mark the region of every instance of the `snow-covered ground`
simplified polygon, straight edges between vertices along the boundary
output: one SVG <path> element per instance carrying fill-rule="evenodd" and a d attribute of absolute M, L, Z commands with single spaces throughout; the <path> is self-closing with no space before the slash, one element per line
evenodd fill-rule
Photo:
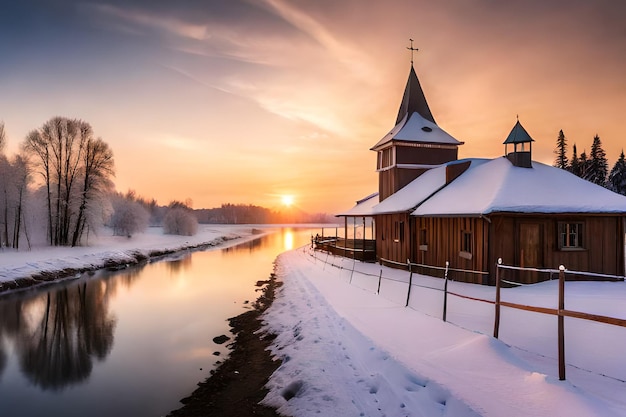
<path fill-rule="evenodd" d="M 165 235 L 161 227 L 151 227 L 144 233 L 139 233 L 130 238 L 119 236 L 113 236 L 110 230 L 104 228 L 98 236 L 92 236 L 87 245 L 79 247 L 43 247 L 30 250 L 24 249 L 17 251 L 10 249 L 0 249 L 0 283 L 27 277 L 42 272 L 56 272 L 68 269 L 96 269 L 101 268 L 108 262 L 121 262 L 134 260 L 137 253 L 147 256 L 151 253 L 183 250 L 206 244 L 225 244 L 225 239 L 232 240 L 232 244 L 241 243 L 242 239 L 253 238 L 253 229 L 268 231 L 275 226 L 225 225 L 200 225 L 197 234 L 192 236 Z"/>
<path fill-rule="evenodd" d="M 415 275 L 409 305 L 405 308 L 408 272 L 315 253 L 307 247 L 281 254 L 277 262 L 277 273 L 284 283 L 274 303 L 265 316 L 267 328 L 278 334 L 271 351 L 284 362 L 270 379 L 266 401 L 288 415 L 300 417 L 312 415 L 341 416 L 626 416 L 626 328 L 566 318 L 566 341 L 567 381 L 558 381 L 556 326 L 556 317 L 502 308 L 500 341 L 489 336 L 493 329 L 493 305 L 454 297 L 448 298 L 448 324 L 441 320 L 442 294 L 439 290 L 444 282 L 440 279 Z M 209 243 L 234 244 L 254 237 L 253 230 L 264 226 L 233 226 L 211 225 L 201 227 L 198 234 L 192 237 L 163 235 L 158 227 L 130 239 L 102 234 L 85 248 L 41 248 L 30 251 L 0 251 L 0 282 L 14 280 L 34 273 L 103 265 L 108 260 L 122 261 L 136 254 L 183 249 Z M 567 282 L 565 308 L 626 319 L 626 283 Z M 503 290 L 503 300 L 547 307 L 557 307 L 557 282 Z M 450 282 L 450 291 L 485 299 L 494 299 L 494 287 Z M 381 272 L 384 278 L 378 295 L 378 278 Z M 225 243 L 223 237 L 238 238 Z"/>
<path fill-rule="evenodd" d="M 266 314 L 267 328 L 278 334 L 271 351 L 284 362 L 269 380 L 270 392 L 264 401 L 288 415 L 365 416 L 626 416 L 626 328 L 599 324 L 576 319 L 566 319 L 566 343 L 567 381 L 558 381 L 556 319 L 552 316 L 503 308 L 499 340 L 492 338 L 494 305 L 453 297 L 448 298 L 448 323 L 441 321 L 442 292 L 414 286 L 408 308 L 404 307 L 406 301 L 408 273 L 371 264 L 365 264 L 317 253 L 315 259 L 307 247 L 281 254 L 277 263 L 278 276 L 285 282 L 274 303 Z M 566 308 L 622 318 L 626 318 L 626 283 L 566 282 Z M 553 307 L 557 304 L 557 283 L 553 281 L 531 286 L 503 290 L 503 300 Z M 453 282 L 450 286 L 452 291 L 485 299 L 494 299 L 494 288 Z M 414 276 L 413 283 L 426 287 L 441 288 L 443 279 Z M 384 278 L 378 295 L 378 277 L 381 271 Z"/>

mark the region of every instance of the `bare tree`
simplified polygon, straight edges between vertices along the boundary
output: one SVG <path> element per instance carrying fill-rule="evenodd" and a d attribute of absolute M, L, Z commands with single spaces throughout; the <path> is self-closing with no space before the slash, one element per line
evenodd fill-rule
<path fill-rule="evenodd" d="M 9 247 L 18 248 L 22 221 L 23 204 L 29 179 L 28 166 L 22 157 L 18 155 L 12 158 L 8 158 L 3 152 L 6 141 L 6 135 L 3 122 L 0 122 L 0 222 L 1 226 L 0 233 L 0 245 L 4 247 Z"/>
<path fill-rule="evenodd" d="M 83 233 L 86 223 L 86 212 L 89 202 L 94 200 L 92 194 L 98 194 L 102 195 L 109 192 L 112 188 L 112 184 L 109 179 L 114 175 L 113 166 L 113 155 L 112 151 L 106 143 L 100 138 L 94 139 L 90 137 L 87 141 L 83 158 L 83 184 L 80 201 L 78 216 L 72 240 L 72 246 L 76 246 L 80 237 Z"/>
<path fill-rule="evenodd" d="M 28 185 L 30 181 L 30 170 L 26 159 L 20 155 L 16 155 L 10 163 L 11 173 L 11 181 L 9 190 L 10 202 L 10 207 L 12 219 L 12 230 L 11 247 L 18 249 L 21 234 L 25 208 L 25 201 L 28 190 Z"/>
<path fill-rule="evenodd" d="M 40 128 L 29 133 L 23 145 L 24 153 L 30 157 L 46 188 L 47 193 L 48 223 L 48 236 L 50 245 L 75 245 L 79 243 L 86 224 L 86 214 L 90 201 L 97 201 L 104 184 L 110 184 L 110 179 L 113 175 L 113 158 L 111 150 L 101 139 L 94 139 L 91 126 L 84 121 L 59 117 L 53 117 Z"/>

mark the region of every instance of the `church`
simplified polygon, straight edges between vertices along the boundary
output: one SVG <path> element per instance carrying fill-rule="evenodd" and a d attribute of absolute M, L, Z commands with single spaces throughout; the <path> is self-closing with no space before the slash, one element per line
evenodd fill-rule
<path fill-rule="evenodd" d="M 354 243 L 363 238 L 362 248 L 370 247 L 378 262 L 392 266 L 409 262 L 421 265 L 423 272 L 428 273 L 428 267 L 441 268 L 447 261 L 453 270 L 448 277 L 456 280 L 494 286 L 497 259 L 502 258 L 503 264 L 538 269 L 555 269 L 562 264 L 570 270 L 623 276 L 625 272 L 626 197 L 584 180 L 564 170 L 532 160 L 532 144 L 534 140 L 518 119 L 509 133 L 493 132 L 494 143 L 504 144 L 504 156 L 492 159 L 478 158 L 458 159 L 458 147 L 464 144 L 438 126 L 429 106 L 411 60 L 410 71 L 394 127 L 370 149 L 377 153 L 378 192 L 358 201 L 353 208 L 337 215 L 344 218 L 345 236 L 349 237 L 351 228 L 363 227 L 362 235 L 352 234 Z M 513 279 L 523 283 L 535 283 L 551 277 L 532 271 L 518 271 Z M 365 231 L 368 227 L 372 238 L 365 242 Z"/>

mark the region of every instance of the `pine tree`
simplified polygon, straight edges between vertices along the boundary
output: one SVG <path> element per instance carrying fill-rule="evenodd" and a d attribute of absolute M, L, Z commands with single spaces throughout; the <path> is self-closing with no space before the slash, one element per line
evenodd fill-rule
<path fill-rule="evenodd" d="M 591 149 L 588 163 L 588 167 L 585 171 L 584 178 L 591 182 L 602 186 L 606 185 L 608 170 L 608 163 L 605 152 L 602 147 L 601 141 L 598 135 L 595 135 Z"/>
<path fill-rule="evenodd" d="M 574 175 L 581 176 L 580 161 L 577 152 L 576 144 L 574 144 L 573 147 L 573 153 L 569 169 Z"/>
<path fill-rule="evenodd" d="M 586 151 L 583 151 L 580 155 L 578 167 L 579 176 L 582 178 L 587 179 L 587 171 L 589 170 L 590 160 L 587 158 Z"/>
<path fill-rule="evenodd" d="M 556 148 L 553 152 L 557 155 L 553 166 L 562 169 L 567 170 L 569 165 L 567 155 L 566 156 L 567 149 L 567 145 L 565 136 L 562 129 L 560 130 L 557 138 L 557 143 Z"/>
<path fill-rule="evenodd" d="M 609 175 L 608 180 L 608 188 L 617 193 L 624 195 L 626 195 L 626 162 L 625 157 L 623 149 L 619 158 L 612 169 Z"/>

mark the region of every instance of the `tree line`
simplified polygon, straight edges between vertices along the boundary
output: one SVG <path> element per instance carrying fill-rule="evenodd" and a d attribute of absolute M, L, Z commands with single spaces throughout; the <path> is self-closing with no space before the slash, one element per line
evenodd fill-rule
<path fill-rule="evenodd" d="M 325 213 L 310 214 L 294 208 L 282 211 L 278 210 L 273 210 L 259 206 L 247 204 L 222 204 L 221 207 L 206 209 L 199 209 L 195 210 L 196 215 L 200 223 L 218 224 L 274 224 L 297 223 L 328 223 L 333 222 L 332 217 Z"/>
<path fill-rule="evenodd" d="M 610 171 L 608 161 L 600 137 L 596 134 L 593 139 L 589 155 L 584 150 L 579 156 L 575 142 L 572 147 L 572 157 L 568 158 L 567 153 L 568 149 L 567 140 L 563 131 L 564 130 L 560 130 L 557 137 L 556 146 L 554 152 L 556 156 L 553 166 L 566 170 L 578 176 L 595 184 L 602 186 L 622 195 L 626 195 L 626 162 L 623 149 L 618 159 Z"/>
<path fill-rule="evenodd" d="M 165 233 L 188 235 L 196 233 L 197 221 L 190 204 L 174 201 L 166 207 L 158 207 L 155 200 L 147 201 L 136 196 L 134 192 L 124 194 L 116 193 L 113 185 L 114 169 L 113 151 L 103 139 L 95 135 L 90 124 L 82 120 L 63 117 L 53 117 L 40 127 L 29 132 L 21 144 L 16 155 L 9 157 L 5 152 L 7 138 L 4 123 L 0 122 L 0 247 L 19 248 L 25 238 L 29 248 L 32 244 L 46 243 L 52 246 L 77 246 L 87 241 L 91 232 L 96 232 L 104 225 L 112 226 L 115 234 L 129 236 L 145 229 L 152 221 L 163 225 Z"/>

